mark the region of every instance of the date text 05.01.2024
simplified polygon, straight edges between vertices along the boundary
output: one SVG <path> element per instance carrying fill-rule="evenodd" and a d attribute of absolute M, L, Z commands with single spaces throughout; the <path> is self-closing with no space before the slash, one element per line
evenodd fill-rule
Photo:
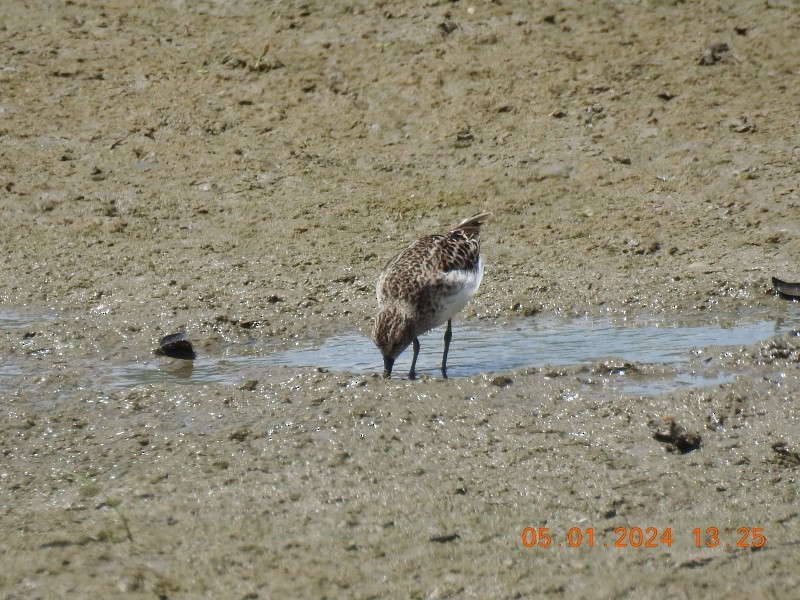
<path fill-rule="evenodd" d="M 525 527 L 521 535 L 522 543 L 526 548 L 575 547 L 654 548 L 672 546 L 674 540 L 672 527 L 660 529 L 652 527 L 643 528 L 637 527 L 619 527 L 615 529 L 613 539 L 605 542 L 597 541 L 594 528 L 585 528 L 573 527 L 568 529 L 562 541 L 548 527 Z M 721 547 L 760 548 L 767 542 L 762 527 L 740 527 L 736 529 L 722 529 L 715 527 L 705 527 L 691 530 L 691 539 L 696 547 Z"/>

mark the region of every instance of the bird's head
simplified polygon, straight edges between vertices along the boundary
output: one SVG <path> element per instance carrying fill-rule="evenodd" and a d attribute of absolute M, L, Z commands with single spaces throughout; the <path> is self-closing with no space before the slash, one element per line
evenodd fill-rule
<path fill-rule="evenodd" d="M 376 317 L 371 336 L 373 341 L 381 352 L 384 359 L 384 377 L 390 377 L 395 359 L 411 344 L 414 338 L 414 324 L 408 313 L 398 306 L 391 305 L 381 309 Z"/>

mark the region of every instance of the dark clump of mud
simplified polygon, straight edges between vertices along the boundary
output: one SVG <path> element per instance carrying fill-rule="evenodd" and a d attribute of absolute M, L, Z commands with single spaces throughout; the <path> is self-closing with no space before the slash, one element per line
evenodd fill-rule
<path fill-rule="evenodd" d="M 667 451 L 685 454 L 701 447 L 702 438 L 700 434 L 696 432 L 690 432 L 670 418 L 665 420 L 665 426 L 658 429 L 654 432 L 653 437 L 656 441 L 666 444 Z"/>

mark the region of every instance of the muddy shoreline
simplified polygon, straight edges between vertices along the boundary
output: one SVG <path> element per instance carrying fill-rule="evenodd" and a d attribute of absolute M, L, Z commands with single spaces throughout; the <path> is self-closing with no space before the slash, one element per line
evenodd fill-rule
<path fill-rule="evenodd" d="M 456 378 L 382 379 L 378 373 L 271 366 L 244 372 L 240 378 L 186 386 L 180 364 L 162 363 L 171 374 L 124 388 L 102 379 L 112 368 L 151 361 L 160 337 L 185 329 L 201 356 L 223 361 L 232 345 L 245 356 L 369 329 L 375 307 L 374 284 L 382 265 L 405 243 L 486 209 L 495 215 L 484 232 L 485 280 L 460 323 L 518 323 L 558 317 L 712 320 L 756 310 L 780 316 L 797 308 L 772 292 L 771 277 L 800 281 L 800 180 L 797 108 L 800 65 L 794 52 L 800 17 L 791 2 L 608 3 L 546 2 L 313 3 L 197 2 L 103 4 L 69 0 L 52 6 L 14 3 L 0 26 L 0 187 L 0 314 L 1 359 L 0 596 L 7 598 L 102 597 L 160 598 L 383 597 L 788 597 L 798 588 L 797 481 L 800 432 L 800 339 L 790 331 L 751 345 L 704 349 L 702 359 L 736 374 L 730 382 L 651 395 L 622 393 L 585 365 L 522 368 Z M 614 547 L 619 535 L 639 528 L 660 533 L 656 547 Z M 672 421 L 703 440 L 688 452 L 667 450 Z M 547 528 L 560 546 L 526 548 L 524 528 Z M 596 544 L 569 548 L 566 535 L 576 527 Z M 719 529 L 719 545 L 707 546 L 708 527 Z"/>

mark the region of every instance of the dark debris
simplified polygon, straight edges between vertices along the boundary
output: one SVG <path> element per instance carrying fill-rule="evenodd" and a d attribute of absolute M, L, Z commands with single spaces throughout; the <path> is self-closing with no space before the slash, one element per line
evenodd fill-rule
<path fill-rule="evenodd" d="M 684 454 L 688 453 L 701 447 L 702 438 L 699 433 L 687 431 L 684 427 L 675 422 L 672 418 L 665 418 L 664 423 L 666 430 L 662 427 L 657 429 L 653 434 L 653 438 L 658 441 L 667 444 L 666 451 Z"/>

